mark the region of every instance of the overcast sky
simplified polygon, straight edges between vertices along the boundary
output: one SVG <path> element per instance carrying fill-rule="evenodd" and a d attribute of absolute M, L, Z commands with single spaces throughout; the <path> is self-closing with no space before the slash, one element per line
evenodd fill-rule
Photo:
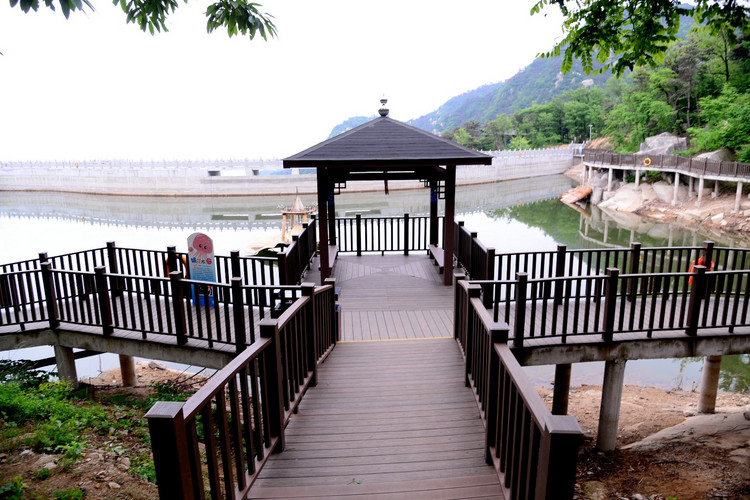
<path fill-rule="evenodd" d="M 561 18 L 556 7 L 545 16 L 528 14 L 535 0 L 261 0 L 261 10 L 273 14 L 279 34 L 275 40 L 228 38 L 225 30 L 206 35 L 204 15 L 208 0 L 184 2 L 167 21 L 170 32 L 151 36 L 124 22 L 124 13 L 109 0 L 93 0 L 96 12 L 73 13 L 67 22 L 60 12 L 25 13 L 0 0 L 0 94 L 0 161 L 38 159 L 48 160 L 147 159 L 284 158 L 326 139 L 333 126 L 354 115 L 375 115 L 381 96 L 388 98 L 391 117 L 405 121 L 430 113 L 451 97 L 483 85 L 505 80 L 533 61 L 536 54 L 550 49 L 561 33 Z"/>

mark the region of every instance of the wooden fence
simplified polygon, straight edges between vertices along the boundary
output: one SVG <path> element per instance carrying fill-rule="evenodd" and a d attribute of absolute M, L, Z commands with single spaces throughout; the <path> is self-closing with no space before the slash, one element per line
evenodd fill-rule
<path fill-rule="evenodd" d="M 645 153 L 623 154 L 592 150 L 584 150 L 584 163 L 621 169 L 639 169 L 655 171 L 665 170 L 683 173 L 693 176 L 700 176 L 721 177 L 741 180 L 750 178 L 750 163 L 722 161 L 689 157 L 677 155 L 650 155 Z"/>
<path fill-rule="evenodd" d="M 336 330 L 334 284 L 318 287 L 307 284 L 302 286 L 302 294 L 277 320 L 266 319 L 261 322 L 259 338 L 242 352 L 185 403 L 158 402 L 146 415 L 149 425 L 160 498 L 245 498 L 257 475 L 265 464 L 270 453 L 284 451 L 284 429 L 308 387 L 316 386 L 317 380 L 317 366 L 328 354 L 339 336 Z"/>
<path fill-rule="evenodd" d="M 345 253 L 355 253 L 360 256 L 364 253 L 371 253 L 402 252 L 407 255 L 412 251 L 427 251 L 431 241 L 441 242 L 443 238 L 443 217 L 438 218 L 438 233 L 435 239 L 431 239 L 430 216 L 413 216 L 405 213 L 403 217 L 369 217 L 363 218 L 360 213 L 353 217 L 342 217 L 336 219 L 336 231 L 338 252 Z"/>
<path fill-rule="evenodd" d="M 486 429 L 486 461 L 495 467 L 504 489 L 505 499 L 538 499 L 573 498 L 575 483 L 578 449 L 583 434 L 574 416 L 552 415 L 523 371 L 507 345 L 509 330 L 507 323 L 494 321 L 481 300 L 482 287 L 459 278 L 456 282 L 454 323 L 457 341 L 463 350 L 466 363 L 466 384 L 473 389 Z"/>

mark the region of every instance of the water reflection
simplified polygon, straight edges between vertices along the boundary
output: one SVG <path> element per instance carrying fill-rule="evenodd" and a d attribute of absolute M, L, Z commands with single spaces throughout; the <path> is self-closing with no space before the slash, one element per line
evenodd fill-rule
<path fill-rule="evenodd" d="M 138 197 L 81 195 L 64 193 L 4 193 L 0 197 L 0 232 L 7 237 L 0 238 L 0 261 L 9 262 L 33 258 L 40 252 L 56 254 L 103 246 L 109 240 L 121 247 L 163 249 L 172 244 L 185 251 L 187 236 L 196 231 L 205 231 L 213 238 L 216 252 L 222 254 L 245 249 L 253 238 L 281 229 L 281 205 L 290 205 L 295 195 L 222 197 Z M 628 214 L 603 212 L 596 207 L 575 210 L 558 202 L 557 197 L 575 183 L 563 175 L 543 178 L 459 187 L 456 194 L 456 216 L 487 245 L 501 252 L 554 249 L 558 243 L 573 248 L 596 248 L 628 245 L 636 240 L 646 246 L 698 246 L 707 238 L 722 246 L 747 246 L 747 242 L 736 235 L 693 230 Z M 400 216 L 406 213 L 421 215 L 429 213 L 429 194 L 426 188 L 411 190 L 391 190 L 387 196 L 382 192 L 355 193 L 344 190 L 336 199 L 337 216 L 366 215 Z M 701 360 L 640 360 L 627 362 L 626 383 L 690 389 L 700 381 Z M 722 365 L 722 390 L 749 390 L 750 358 L 746 356 L 725 356 Z M 602 384 L 603 363 L 579 363 L 573 368 L 572 383 Z M 79 371 L 86 376 L 95 376 L 99 369 L 116 365 L 116 355 L 105 355 L 79 362 Z M 553 378 L 552 367 L 534 367 L 527 370 L 537 384 L 550 384 Z M 301 200 L 307 205 L 317 203 L 315 196 L 303 195 Z M 52 356 L 51 349 L 33 358 Z"/>

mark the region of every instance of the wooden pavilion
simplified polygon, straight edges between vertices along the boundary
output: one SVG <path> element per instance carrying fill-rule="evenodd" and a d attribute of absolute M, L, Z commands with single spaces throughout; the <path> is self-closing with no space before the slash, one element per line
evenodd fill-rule
<path fill-rule="evenodd" d="M 388 110 L 383 99 L 379 117 L 283 160 L 283 168 L 316 168 L 317 174 L 321 278 L 323 280 L 330 276 L 330 254 L 336 251 L 335 198 L 349 181 L 383 180 L 421 180 L 430 188 L 430 246 L 446 257 L 444 264 L 444 285 L 451 285 L 453 278 L 454 231 L 456 170 L 456 165 L 491 165 L 492 157 L 465 147 L 388 117 Z M 438 199 L 445 197 L 444 229 L 442 247 L 438 241 Z"/>

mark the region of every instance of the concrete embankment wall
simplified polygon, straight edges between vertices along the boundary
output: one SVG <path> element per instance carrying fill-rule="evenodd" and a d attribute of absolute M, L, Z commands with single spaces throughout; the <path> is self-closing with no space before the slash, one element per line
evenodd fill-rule
<path fill-rule="evenodd" d="M 259 169 L 240 164 L 218 165 L 202 162 L 169 163 L 113 162 L 102 163 L 60 164 L 14 162 L 0 164 L 0 191 L 43 191 L 97 194 L 150 196 L 217 196 L 290 194 L 297 190 L 301 193 L 315 193 L 317 189 L 315 175 L 294 169 L 284 175 L 271 175 L 272 169 Z M 491 166 L 458 166 L 457 171 L 457 183 L 461 185 L 482 183 L 558 174 L 579 161 L 570 149 L 492 152 L 494 159 Z M 383 183 L 378 181 L 365 181 L 347 184 L 347 192 L 383 190 Z M 421 187 L 419 181 L 389 181 L 389 189 L 411 189 Z"/>

